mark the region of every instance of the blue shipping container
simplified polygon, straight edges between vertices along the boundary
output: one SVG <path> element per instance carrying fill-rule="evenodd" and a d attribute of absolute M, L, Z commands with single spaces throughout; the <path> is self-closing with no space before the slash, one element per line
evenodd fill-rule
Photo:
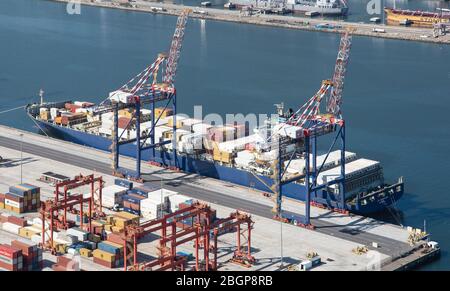
<path fill-rule="evenodd" d="M 115 179 L 115 185 L 116 185 L 128 188 L 128 189 L 132 189 L 133 187 L 133 182 L 126 180 L 119 179 Z"/>
<path fill-rule="evenodd" d="M 120 250 L 119 248 L 112 245 L 108 244 L 104 242 L 100 242 L 97 247 L 101 250 L 115 255 L 117 256 L 120 255 Z"/>
<path fill-rule="evenodd" d="M 138 188 L 134 188 L 132 189 L 127 191 L 127 193 L 130 193 L 135 194 L 141 196 L 145 198 L 148 198 L 148 191 L 143 189 Z"/>
<path fill-rule="evenodd" d="M 16 195 L 17 196 L 24 197 L 24 195 L 25 195 L 27 191 L 16 187 L 14 186 L 10 186 L 9 188 L 9 192 Z"/>
<path fill-rule="evenodd" d="M 139 199 L 139 198 L 128 195 L 124 195 L 123 197 L 122 195 L 122 200 L 125 201 L 126 201 L 136 204 L 140 205 L 140 201 L 146 197 L 142 197 L 142 199 Z"/>

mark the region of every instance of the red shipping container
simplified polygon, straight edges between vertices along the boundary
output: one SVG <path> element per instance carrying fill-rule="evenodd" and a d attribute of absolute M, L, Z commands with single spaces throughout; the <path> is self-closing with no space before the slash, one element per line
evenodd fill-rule
<path fill-rule="evenodd" d="M 36 245 L 30 245 L 26 243 L 17 240 L 13 240 L 12 242 L 11 240 L 11 246 L 17 249 L 18 249 L 22 250 L 22 254 L 25 255 L 30 256 L 26 258 L 30 258 L 34 257 L 35 253 L 36 251 L 37 253 L 37 249 Z"/>
<path fill-rule="evenodd" d="M 10 259 L 19 257 L 22 255 L 22 251 L 11 246 L 5 245 L 7 244 L 3 244 L 1 245 L 0 246 L 0 256 L 6 257 Z"/>
<path fill-rule="evenodd" d="M 5 198 L 5 194 L 1 193 L 0 194 L 0 203 L 4 203 Z"/>
<path fill-rule="evenodd" d="M 79 270 L 79 263 L 69 258 L 61 256 L 60 255 L 57 259 L 57 264 L 67 270 Z"/>
<path fill-rule="evenodd" d="M 3 223 L 8 222 L 8 216 L 5 216 L 1 215 L 0 218 L 0 222 Z"/>
<path fill-rule="evenodd" d="M 109 233 L 107 237 L 107 241 L 108 241 L 121 245 L 125 244 L 124 243 L 124 242 L 120 235 L 112 233 Z"/>
<path fill-rule="evenodd" d="M 22 218 L 21 218 L 14 216 L 9 216 L 8 218 L 8 222 L 12 223 L 13 224 L 17 225 L 21 227 L 25 227 L 27 224 L 26 220 L 25 220 Z"/>
<path fill-rule="evenodd" d="M 118 127 L 123 129 L 127 127 L 127 126 L 130 122 L 130 118 L 124 117 L 119 117 L 118 122 Z"/>
<path fill-rule="evenodd" d="M 16 264 L 14 265 L 5 263 L 5 262 L 0 261 L 0 268 L 3 269 L 10 271 L 22 271 L 18 269 L 18 265 Z"/>
<path fill-rule="evenodd" d="M 55 271 L 69 271 L 71 270 L 67 270 L 66 267 L 62 266 L 58 264 L 53 264 L 52 266 L 52 270 Z"/>
<path fill-rule="evenodd" d="M 6 193 L 5 195 L 5 199 L 11 200 L 16 202 L 20 203 L 24 202 L 24 199 L 21 197 L 14 195 L 10 193 Z"/>
<path fill-rule="evenodd" d="M 107 268 L 114 268 L 115 263 L 114 262 L 110 262 L 102 260 L 98 258 L 94 257 L 93 260 L 93 262 L 99 265 L 103 266 Z"/>
<path fill-rule="evenodd" d="M 124 201 L 123 204 L 124 207 L 127 208 L 138 211 L 140 211 L 140 204 L 136 204 L 128 201 Z"/>

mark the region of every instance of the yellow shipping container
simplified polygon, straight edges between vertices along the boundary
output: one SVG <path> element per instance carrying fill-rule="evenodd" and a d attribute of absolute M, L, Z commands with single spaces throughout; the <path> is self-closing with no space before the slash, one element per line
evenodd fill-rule
<path fill-rule="evenodd" d="M 133 114 L 127 110 L 125 109 L 120 110 L 118 112 L 119 116 L 123 117 L 132 118 L 133 116 Z"/>
<path fill-rule="evenodd" d="M 15 212 L 15 213 L 19 214 L 23 213 L 23 209 L 14 207 L 10 205 L 5 205 L 4 209 L 5 209 L 9 211 Z"/>
<path fill-rule="evenodd" d="M 2 202 L 0 202 L 0 209 L 4 209 L 5 207 L 4 203 Z"/>
<path fill-rule="evenodd" d="M 111 263 L 115 261 L 115 255 L 98 249 L 97 249 L 93 251 L 92 254 L 94 257 L 102 260 L 107 261 Z"/>
<path fill-rule="evenodd" d="M 105 225 L 105 222 L 100 220 L 93 220 L 92 222 L 92 226 L 94 227 L 103 226 Z"/>
<path fill-rule="evenodd" d="M 40 113 L 40 118 L 44 120 L 48 120 L 50 116 L 50 113 L 48 111 L 44 111 Z"/>
<path fill-rule="evenodd" d="M 63 244 L 54 242 L 54 247 L 57 253 L 62 254 L 66 254 L 67 252 L 67 248 L 68 248 L 66 244 Z"/>
<path fill-rule="evenodd" d="M 161 116 L 160 118 L 165 118 L 165 117 L 173 115 L 173 110 L 169 108 L 164 109 L 164 107 L 157 107 L 159 108 L 155 108 L 155 118 L 159 118 L 158 117 Z"/>
<path fill-rule="evenodd" d="M 223 152 L 215 148 L 213 152 L 213 159 L 217 161 L 220 161 L 224 163 L 231 163 L 232 158 L 232 154 L 227 152 Z"/>
<path fill-rule="evenodd" d="M 115 217 L 114 220 L 114 226 L 119 227 L 117 228 L 122 228 L 122 230 L 126 226 L 132 223 L 132 222 L 133 221 L 129 220 L 119 217 Z"/>
<path fill-rule="evenodd" d="M 141 218 L 137 215 L 136 215 L 123 211 L 116 213 L 115 218 L 119 217 L 123 218 L 127 220 L 131 220 L 133 223 L 138 224 L 139 224 L 139 219 Z"/>
<path fill-rule="evenodd" d="M 39 232 L 34 231 L 26 227 L 24 227 L 19 229 L 19 236 L 29 239 L 31 239 L 32 236 L 39 233 Z"/>
<path fill-rule="evenodd" d="M 112 228 L 112 232 L 117 233 L 122 232 L 124 229 L 124 227 L 113 226 Z"/>
<path fill-rule="evenodd" d="M 92 250 L 87 249 L 85 248 L 81 248 L 80 251 L 80 255 L 84 257 L 87 257 L 88 258 L 92 256 Z"/>
<path fill-rule="evenodd" d="M 183 120 L 176 120 L 176 127 L 177 129 L 183 127 Z M 173 127 L 173 118 L 169 118 L 171 119 L 168 119 L 168 124 L 166 124 L 170 127 Z"/>

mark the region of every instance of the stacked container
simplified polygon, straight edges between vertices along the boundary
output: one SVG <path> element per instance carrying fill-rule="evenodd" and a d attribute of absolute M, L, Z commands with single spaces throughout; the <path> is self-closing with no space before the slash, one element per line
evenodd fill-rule
<path fill-rule="evenodd" d="M 25 271 L 29 271 L 38 270 L 42 269 L 42 264 L 43 260 L 42 251 L 38 246 L 37 244 L 31 244 L 24 242 L 16 240 L 11 241 L 11 246 L 22 251 L 23 261 L 23 270 Z"/>
<path fill-rule="evenodd" d="M 115 179 L 115 185 L 121 186 L 126 188 L 128 189 L 132 189 L 133 187 L 133 182 L 131 182 L 127 180 L 119 179 Z"/>
<path fill-rule="evenodd" d="M 128 194 L 123 196 L 123 210 L 132 214 L 136 215 L 140 215 L 141 211 L 141 200 L 145 199 L 145 197 L 137 194 L 131 193 Z"/>
<path fill-rule="evenodd" d="M 32 211 L 36 211 L 40 206 L 40 188 L 36 186 L 29 184 L 19 184 L 21 185 L 13 186 L 9 187 L 9 193 L 5 194 L 5 209 L 12 211 L 16 213 L 20 213 Z"/>
<path fill-rule="evenodd" d="M 103 188 L 102 193 L 102 205 L 106 207 L 112 208 L 115 204 L 122 205 L 122 197 L 127 193 L 128 187 L 125 187 L 117 185 L 112 185 L 107 187 Z"/>
<path fill-rule="evenodd" d="M 110 268 L 115 268 L 120 267 L 123 263 L 123 253 L 124 249 L 122 245 L 118 244 L 108 241 L 105 241 L 98 243 L 98 248 L 92 252 L 94 258 L 94 262 L 105 267 Z"/>
<path fill-rule="evenodd" d="M 0 270 L 11 271 L 22 271 L 23 269 L 23 261 L 22 250 L 9 246 L 5 244 L 1 244 L 3 245 L 0 245 Z"/>

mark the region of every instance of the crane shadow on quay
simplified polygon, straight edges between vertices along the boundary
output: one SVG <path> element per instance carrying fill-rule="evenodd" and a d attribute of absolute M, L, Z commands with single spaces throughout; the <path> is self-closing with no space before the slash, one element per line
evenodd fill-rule
<path fill-rule="evenodd" d="M 22 159 L 3 159 L 0 163 L 0 168 L 11 168 L 15 167 L 20 166 L 21 163 L 23 165 L 28 164 L 37 161 L 39 161 L 38 160 L 34 158 L 27 157 Z"/>

